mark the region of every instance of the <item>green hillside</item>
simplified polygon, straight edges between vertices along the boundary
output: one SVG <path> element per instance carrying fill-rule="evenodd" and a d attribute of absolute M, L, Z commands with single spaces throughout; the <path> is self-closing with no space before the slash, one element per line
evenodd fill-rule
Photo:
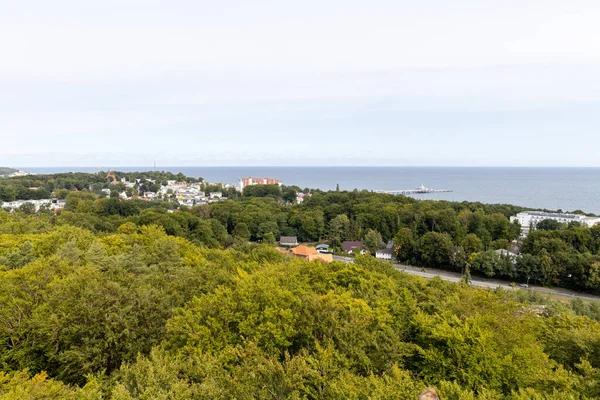
<path fill-rule="evenodd" d="M 0 167 L 0 176 L 4 176 L 9 175 L 18 171 L 18 170 L 10 168 L 4 167 Z"/>
<path fill-rule="evenodd" d="M 102 173 L 41 175 L 1 179 L 0 200 L 54 195 L 67 201 L 59 211 L 22 207 L 12 212 L 0 210 L 0 399 L 416 399 L 425 388 L 434 387 L 442 399 L 600 399 L 600 302 L 556 300 L 528 290 L 493 290 L 470 287 L 467 273 L 462 284 L 411 276 L 368 254 L 354 258 L 354 262 L 311 263 L 277 251 L 273 245 L 281 235 L 295 235 L 302 242 L 326 241 L 336 247 L 344 240 L 362 240 L 371 252 L 393 238 L 398 259 L 426 268 L 430 266 L 517 282 L 527 279 L 550 286 L 560 286 L 600 293 L 600 226 L 561 225 L 532 232 L 522 244 L 522 257 L 515 263 L 494 251 L 507 248 L 520 229 L 507 218 L 522 209 L 512 206 L 462 202 L 427 201 L 367 192 L 315 192 L 302 204 L 292 204 L 298 188 L 262 186 L 228 200 L 176 210 L 176 202 L 100 198 L 93 190 L 106 186 L 119 188 Z M 140 191 L 166 179 L 188 179 L 157 173 L 116 174 L 130 181 L 139 176 Z"/>
<path fill-rule="evenodd" d="M 112 234 L 94 233 L 47 215 L 0 214 L 0 372 L 0 399 L 415 399 L 426 387 L 435 387 L 443 399 L 591 399 L 600 397 L 600 328 L 598 303 L 558 303 L 524 291 L 511 292 L 483 290 L 464 285 L 409 276 L 369 256 L 358 256 L 355 264 L 309 262 L 288 257 L 268 246 L 239 241 L 227 249 L 210 249 L 183 238 L 167 235 L 162 227 L 125 222 Z M 107 223 L 111 217 L 104 216 L 96 223 Z"/>

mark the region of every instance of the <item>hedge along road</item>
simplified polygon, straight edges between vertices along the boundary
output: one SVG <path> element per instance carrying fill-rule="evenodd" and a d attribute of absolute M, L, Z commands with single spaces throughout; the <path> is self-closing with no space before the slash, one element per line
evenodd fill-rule
<path fill-rule="evenodd" d="M 457 273 L 448 271 L 429 268 L 423 269 L 416 267 L 399 264 L 393 264 L 394 268 L 409 274 L 423 277 L 429 279 L 437 277 L 450 282 L 461 282 L 461 275 Z M 548 294 L 565 297 L 576 298 L 592 301 L 600 301 L 600 296 L 591 295 L 591 294 L 575 292 L 567 289 L 553 289 L 539 286 L 529 285 L 527 289 L 538 292 Z M 478 277 L 472 277 L 471 282 L 472 286 L 494 289 L 498 287 L 508 290 L 516 290 L 514 289 L 526 290 L 518 286 L 513 287 L 513 285 L 503 281 Z M 354 262 L 351 257 L 334 256 L 334 260 L 347 262 L 349 263 Z"/>

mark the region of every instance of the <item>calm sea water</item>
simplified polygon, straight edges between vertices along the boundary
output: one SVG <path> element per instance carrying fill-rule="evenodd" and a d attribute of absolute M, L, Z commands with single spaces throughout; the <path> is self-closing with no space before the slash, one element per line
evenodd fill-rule
<path fill-rule="evenodd" d="M 418 198 L 512 204 L 529 207 L 568 211 L 580 210 L 600 214 L 600 168 L 509 168 L 451 167 L 162 167 L 158 169 L 176 173 L 181 172 L 187 176 L 202 177 L 208 181 L 234 184 L 242 177 L 252 176 L 277 178 L 287 185 L 296 185 L 302 188 L 319 188 L 325 190 L 333 190 L 339 183 L 341 190 L 365 189 L 370 190 L 388 190 L 411 189 L 422 184 L 429 188 L 438 189 L 449 189 L 454 192 L 413 196 Z M 97 168 L 75 167 L 62 167 L 60 168 L 22 168 L 33 173 L 50 173 L 76 171 L 81 172 L 97 172 Z M 141 171 L 151 169 L 147 167 L 121 167 L 114 170 L 127 171 Z"/>

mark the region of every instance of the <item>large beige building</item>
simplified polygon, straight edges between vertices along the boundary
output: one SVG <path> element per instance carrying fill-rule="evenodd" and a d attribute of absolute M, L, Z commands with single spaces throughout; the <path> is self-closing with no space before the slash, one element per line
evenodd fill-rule
<path fill-rule="evenodd" d="M 257 185 L 277 184 L 281 184 L 279 180 L 275 178 L 260 178 L 248 177 L 246 178 L 241 178 L 238 185 L 238 188 L 241 192 L 246 186 Z"/>

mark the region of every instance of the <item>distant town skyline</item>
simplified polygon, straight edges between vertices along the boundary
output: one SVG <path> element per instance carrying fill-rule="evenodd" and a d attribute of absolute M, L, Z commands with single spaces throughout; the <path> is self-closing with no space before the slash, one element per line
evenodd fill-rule
<path fill-rule="evenodd" d="M 306 1 L 299 3 L 266 1 L 240 2 L 108 0 L 94 3 L 60 0 L 52 2 L 10 3 L 0 15 L 0 166 L 19 167 L 176 166 L 542 166 L 600 167 L 596 149 L 600 148 L 600 56 L 600 4 L 590 0 L 534 0 L 491 2 L 464 0 L 450 3 L 442 1 Z"/>

